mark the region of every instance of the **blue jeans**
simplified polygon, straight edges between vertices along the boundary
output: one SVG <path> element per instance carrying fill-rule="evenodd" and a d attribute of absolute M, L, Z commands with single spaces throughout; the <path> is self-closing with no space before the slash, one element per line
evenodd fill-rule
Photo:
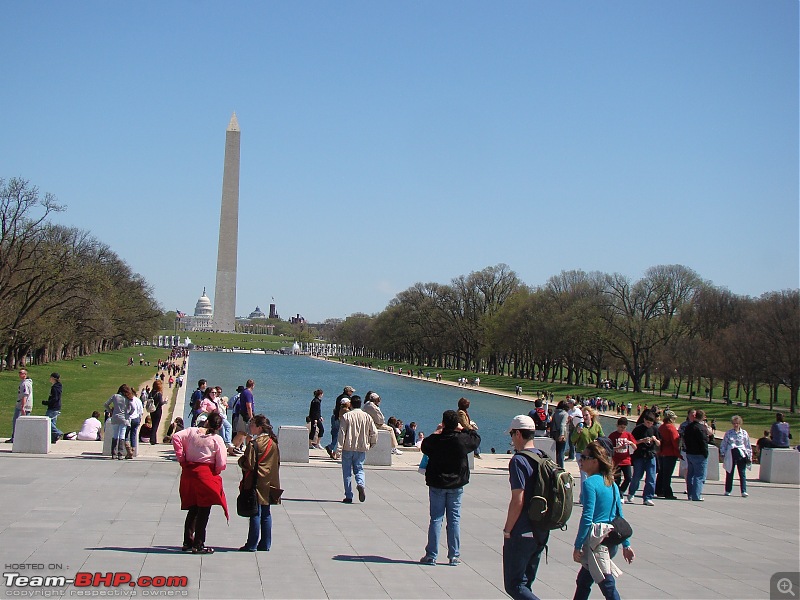
<path fill-rule="evenodd" d="M 687 466 L 686 478 L 687 484 L 687 488 L 689 500 L 699 500 L 702 496 L 703 487 L 706 475 L 708 457 L 694 454 L 686 454 Z"/>
<path fill-rule="evenodd" d="M 442 522 L 446 514 L 447 524 L 446 529 L 447 533 L 448 559 L 458 558 L 460 554 L 460 512 L 463 487 L 448 489 L 429 487 L 429 509 L 430 519 L 428 531 L 428 539 L 425 551 L 425 557 L 437 558 Z"/>
<path fill-rule="evenodd" d="M 556 461 L 558 466 L 563 469 L 564 467 L 564 455 L 567 444 L 567 440 L 561 441 L 555 440 L 556 456 Z"/>
<path fill-rule="evenodd" d="M 343 475 L 345 498 L 352 500 L 353 496 L 352 485 L 352 481 L 353 475 L 355 475 L 356 485 L 365 486 L 364 470 L 363 467 L 367 452 L 345 451 L 343 449 L 341 458 Z"/>
<path fill-rule="evenodd" d="M 222 437 L 224 442 L 226 446 L 230 446 L 232 442 L 232 427 L 231 423 L 226 419 L 228 418 L 223 418 L 222 427 Z"/>
<path fill-rule="evenodd" d="M 127 432 L 128 441 L 133 449 L 138 449 L 138 434 L 141 422 L 141 419 L 131 419 L 131 424 Z"/>
<path fill-rule="evenodd" d="M 51 419 L 51 436 L 53 437 L 63 435 L 63 433 L 57 427 L 56 423 L 61 411 L 54 410 L 48 409 L 45 414 L 45 415 Z"/>
<path fill-rule="evenodd" d="M 594 581 L 591 574 L 585 567 L 581 567 L 576 580 L 576 590 L 572 600 L 587 600 L 590 594 L 592 585 Z M 620 597 L 616 589 L 614 576 L 609 574 L 605 576 L 604 581 L 598 584 L 604 596 L 607 600 L 620 600 Z M 617 547 L 609 548 L 609 553 L 612 559 L 616 553 Z"/>
<path fill-rule="evenodd" d="M 534 531 L 534 537 L 524 537 L 517 535 L 513 535 L 509 538 L 504 540 L 503 549 L 503 568 L 504 588 L 507 594 L 516 600 L 538 600 L 537 596 L 532 592 L 531 588 L 537 573 L 541 554 L 549 538 L 549 531 L 538 531 Z"/>
<path fill-rule="evenodd" d="M 642 476 L 645 475 L 645 483 L 643 493 L 643 500 L 652 500 L 655 495 L 656 465 L 655 456 L 648 458 L 633 458 L 633 473 L 628 493 L 628 497 L 633 497 L 638 489 Z"/>
<path fill-rule="evenodd" d="M 332 453 L 336 451 L 338 440 L 338 434 L 340 427 L 340 420 L 332 416 L 331 419 L 331 434 L 332 438 L 331 443 L 326 447 Z"/>
<path fill-rule="evenodd" d="M 271 533 L 272 521 L 270 509 L 270 505 L 259 505 L 259 513 L 249 519 L 249 528 L 248 537 L 244 547 L 250 550 L 256 549 L 257 550 L 268 551 L 271 547 Z"/>

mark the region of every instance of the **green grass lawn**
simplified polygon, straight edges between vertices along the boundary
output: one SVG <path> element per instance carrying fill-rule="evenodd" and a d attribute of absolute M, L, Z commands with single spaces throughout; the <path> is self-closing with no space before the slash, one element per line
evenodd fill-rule
<path fill-rule="evenodd" d="M 210 346 L 226 348 L 231 348 L 235 347 L 249 350 L 258 348 L 266 350 L 278 350 L 284 347 L 291 347 L 294 342 L 293 338 L 285 336 L 237 333 L 199 332 L 179 332 L 181 339 L 189 337 L 193 344 L 200 346 Z M 173 331 L 159 331 L 159 335 L 174 335 Z"/>
<path fill-rule="evenodd" d="M 718 431 L 725 431 L 730 428 L 730 418 L 734 415 L 741 415 L 744 425 L 754 442 L 774 423 L 777 410 L 771 411 L 761 408 L 739 407 L 735 401 L 730 407 L 718 399 L 711 403 L 696 396 L 692 402 L 683 397 L 676 399 L 666 393 L 661 396 L 659 394 L 627 392 L 623 390 L 599 390 L 595 387 L 568 385 L 557 383 L 546 383 L 505 376 L 480 373 L 480 387 L 514 394 L 516 385 L 521 385 L 525 395 L 535 395 L 537 391 L 553 393 L 556 401 L 563 399 L 568 395 L 585 397 L 598 395 L 609 400 L 633 403 L 635 416 L 637 404 L 651 406 L 655 404 L 662 408 L 667 405 L 678 414 L 680 423 L 684 420 L 686 412 L 689 408 L 701 408 L 707 412 L 709 423 L 712 418 L 716 419 Z M 432 380 L 437 372 L 447 381 L 457 382 L 460 377 L 471 379 L 477 375 L 473 372 L 448 369 L 437 369 L 397 362 L 356 357 L 347 357 L 347 362 L 370 362 L 375 369 L 382 369 L 387 366 L 394 366 L 396 371 L 401 368 L 407 372 L 410 368 L 416 376 L 417 369 L 422 368 L 423 373 L 430 371 Z M 798 427 L 800 427 L 800 414 L 791 415 L 785 407 L 782 411 L 794 432 L 794 443 L 798 441 Z M 466 396 L 470 388 L 465 388 Z"/>
<path fill-rule="evenodd" d="M 157 360 L 169 358 L 168 349 L 142 346 L 135 346 L 121 350 L 97 354 L 73 360 L 28 367 L 29 376 L 33 379 L 34 401 L 33 415 L 44 415 L 46 408 L 42 403 L 48 398 L 50 387 L 49 377 L 52 372 L 59 372 L 63 386 L 62 403 L 62 412 L 58 419 L 58 428 L 65 432 L 78 430 L 84 421 L 94 410 L 103 411 L 103 404 L 124 383 L 138 388 L 146 380 L 152 380 L 155 374 Z M 9 437 L 19 382 L 18 371 L 2 371 L 0 375 L 0 437 Z M 144 361 L 151 361 L 151 367 L 139 366 L 139 352 L 143 353 Z M 127 366 L 129 357 L 134 357 L 134 366 Z M 165 391 L 169 394 L 170 390 L 165 383 Z"/>

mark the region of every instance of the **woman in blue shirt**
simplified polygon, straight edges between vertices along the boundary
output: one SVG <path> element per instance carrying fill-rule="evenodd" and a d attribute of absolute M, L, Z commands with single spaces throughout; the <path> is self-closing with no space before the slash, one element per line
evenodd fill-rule
<path fill-rule="evenodd" d="M 603 579 L 598 584 L 605 598 L 619 600 L 613 572 L 617 569 L 610 560 L 616 553 L 616 547 L 607 548 L 599 544 L 593 552 L 590 545 L 593 524 L 603 523 L 610 524 L 617 515 L 622 516 L 621 496 L 613 478 L 613 463 L 603 446 L 596 441 L 591 441 L 583 451 L 581 457 L 581 469 L 587 477 L 582 483 L 582 499 L 583 509 L 574 546 L 573 560 L 582 565 L 577 577 L 574 600 L 586 600 L 589 596 L 592 584 L 595 580 L 589 568 L 590 563 L 599 564 Z M 636 557 L 628 539 L 622 543 L 624 559 L 630 564 Z"/>

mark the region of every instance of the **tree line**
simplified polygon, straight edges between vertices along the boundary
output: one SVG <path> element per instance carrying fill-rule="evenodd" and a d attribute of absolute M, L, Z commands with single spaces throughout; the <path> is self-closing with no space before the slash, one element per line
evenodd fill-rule
<path fill-rule="evenodd" d="M 760 386 L 767 386 L 771 409 L 781 384 L 790 390 L 790 410 L 795 413 L 800 385 L 800 293 L 797 289 L 766 293 L 758 298 L 737 295 L 702 279 L 694 270 L 681 265 L 660 265 L 649 268 L 638 281 L 617 273 L 564 271 L 539 286 L 525 285 L 507 265 L 501 264 L 454 278 L 449 284 L 418 283 L 397 295 L 379 315 L 354 314 L 336 325 L 332 341 L 352 347 L 355 354 L 430 366 L 511 375 L 515 377 L 601 386 L 602 382 L 623 372 L 627 385 L 635 391 L 685 385 L 688 394 L 709 397 L 721 386 L 723 396 L 743 394 L 748 407 Z"/>
<path fill-rule="evenodd" d="M 136 339 L 147 339 L 156 331 L 161 311 L 147 282 L 130 268 L 109 246 L 97 240 L 87 231 L 54 223 L 52 217 L 65 209 L 51 193 L 41 194 L 38 188 L 22 178 L 0 179 L 0 364 L 0 368 L 13 369 L 30 361 L 39 364 L 117 348 Z"/>

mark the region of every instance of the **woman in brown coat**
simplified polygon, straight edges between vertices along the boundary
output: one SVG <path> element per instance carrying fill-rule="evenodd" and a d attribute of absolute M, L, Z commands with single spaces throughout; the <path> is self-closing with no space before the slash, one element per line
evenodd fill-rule
<path fill-rule="evenodd" d="M 260 551 L 269 551 L 271 546 L 271 527 L 272 523 L 270 505 L 279 503 L 280 484 L 279 477 L 280 458 L 277 439 L 267 418 L 263 415 L 256 415 L 249 424 L 251 439 L 238 462 L 243 471 L 243 481 L 257 475 L 256 487 L 259 511 L 256 515 L 250 518 L 248 538 L 245 544 L 238 550 L 251 552 Z M 243 485 L 253 485 L 247 481 Z"/>

